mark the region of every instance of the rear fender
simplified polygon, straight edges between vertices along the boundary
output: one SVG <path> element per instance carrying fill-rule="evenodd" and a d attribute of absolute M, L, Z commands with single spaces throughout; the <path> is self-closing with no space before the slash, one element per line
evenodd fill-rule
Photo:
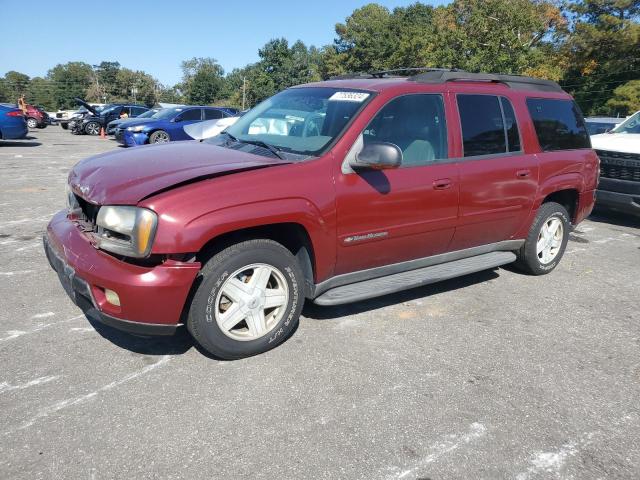
<path fill-rule="evenodd" d="M 543 203 L 544 199 L 553 193 L 564 190 L 576 190 L 580 194 L 584 189 L 584 180 L 582 174 L 573 172 L 574 173 L 567 173 L 555 176 L 549 177 L 540 185 L 530 213 L 527 220 L 513 238 L 526 238 L 530 228 L 541 204 Z"/>

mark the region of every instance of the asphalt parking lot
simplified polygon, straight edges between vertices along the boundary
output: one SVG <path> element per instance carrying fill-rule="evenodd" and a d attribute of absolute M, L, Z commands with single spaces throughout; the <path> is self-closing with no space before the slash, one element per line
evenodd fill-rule
<path fill-rule="evenodd" d="M 287 343 L 266 354 L 235 362 L 214 361 L 201 353 L 185 333 L 169 339 L 141 339 L 90 322 L 68 299 L 43 254 L 41 236 L 51 215 L 65 205 L 65 182 L 69 168 L 81 158 L 119 147 L 111 140 L 74 135 L 54 126 L 31 132 L 31 139 L 0 144 L 0 479 L 198 479 L 202 478 L 301 479 L 605 479 L 640 478 L 640 222 L 609 215 L 595 216 L 577 227 L 560 267 L 549 276 L 531 277 L 504 268 L 485 272 L 437 285 L 333 309 L 307 305 L 298 331 Z"/>

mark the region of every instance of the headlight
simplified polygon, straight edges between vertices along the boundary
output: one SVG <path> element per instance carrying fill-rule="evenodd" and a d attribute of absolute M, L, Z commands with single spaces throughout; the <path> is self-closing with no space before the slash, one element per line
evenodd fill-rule
<path fill-rule="evenodd" d="M 67 205 L 69 213 L 76 213 L 80 210 L 80 206 L 78 201 L 74 193 L 68 184 L 66 184 L 66 189 Z"/>
<path fill-rule="evenodd" d="M 120 255 L 139 258 L 148 256 L 152 246 L 157 226 L 157 216 L 153 211 L 143 208 L 128 206 L 101 206 L 96 218 L 98 247 Z"/>
<path fill-rule="evenodd" d="M 141 132 L 146 127 L 143 125 L 139 125 L 137 126 L 127 127 L 127 130 L 131 132 Z"/>

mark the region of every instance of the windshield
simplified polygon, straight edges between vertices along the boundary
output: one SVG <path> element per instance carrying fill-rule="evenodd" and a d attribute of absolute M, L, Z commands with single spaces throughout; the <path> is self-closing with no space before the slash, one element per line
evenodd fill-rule
<path fill-rule="evenodd" d="M 611 131 L 614 133 L 619 133 L 640 134 L 640 112 L 637 112 L 622 123 L 616 128 Z"/>
<path fill-rule="evenodd" d="M 138 119 L 143 118 L 150 118 L 154 116 L 154 115 L 159 112 L 156 110 L 147 110 L 147 111 L 137 116 Z"/>
<path fill-rule="evenodd" d="M 262 142 L 282 151 L 306 156 L 319 154 L 339 136 L 347 124 L 372 96 L 371 92 L 359 91 L 348 89 L 304 87 L 288 89 L 266 100 L 246 113 L 233 125 L 227 128 L 226 132 L 241 142 Z"/>
<path fill-rule="evenodd" d="M 154 115 L 153 116 L 154 119 L 167 119 L 172 118 L 178 114 L 180 112 L 184 110 L 184 108 L 180 107 L 172 107 L 170 108 L 166 108 L 159 111 Z"/>

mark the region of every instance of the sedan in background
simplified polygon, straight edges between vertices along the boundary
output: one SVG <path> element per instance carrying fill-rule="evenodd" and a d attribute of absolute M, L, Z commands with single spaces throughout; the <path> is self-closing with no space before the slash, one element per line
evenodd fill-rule
<path fill-rule="evenodd" d="M 147 144 L 166 143 L 170 141 L 193 140 L 184 130 L 184 126 L 206 120 L 219 120 L 223 118 L 233 116 L 238 110 L 222 107 L 194 106 L 180 106 L 161 110 L 155 117 L 146 119 L 138 119 L 127 126 L 122 132 L 122 136 L 118 135 L 120 129 L 116 129 L 116 139 L 126 146 L 137 146 Z"/>
<path fill-rule="evenodd" d="M 197 140 L 204 140 L 218 135 L 232 125 L 241 117 L 245 114 L 247 110 L 234 115 L 217 120 L 208 120 L 201 122 L 188 125 L 184 127 L 185 132 L 191 137 Z"/>
<path fill-rule="evenodd" d="M 17 139 L 21 139 L 27 137 L 28 129 L 26 121 L 22 111 L 13 105 L 7 104 L 0 104 L 0 140 Z"/>
<path fill-rule="evenodd" d="M 161 110 L 160 108 L 152 108 L 136 117 L 132 118 L 120 118 L 112 121 L 107 124 L 106 131 L 106 135 L 115 135 L 117 128 L 123 124 L 127 124 L 134 121 L 145 118 L 152 118 L 155 114 Z"/>

